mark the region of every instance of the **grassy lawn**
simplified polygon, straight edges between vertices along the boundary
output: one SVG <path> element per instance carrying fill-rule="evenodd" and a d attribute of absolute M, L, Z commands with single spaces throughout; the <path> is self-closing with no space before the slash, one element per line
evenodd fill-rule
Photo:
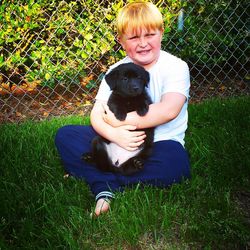
<path fill-rule="evenodd" d="M 186 136 L 186 147 L 189 151 L 192 167 L 192 179 L 164 190 L 149 187 L 129 189 L 122 193 L 113 201 L 111 211 L 97 219 L 90 219 L 89 213 L 94 209 L 94 199 L 85 183 L 73 178 L 63 180 L 63 170 L 54 145 L 54 137 L 57 129 L 65 124 L 80 124 L 88 123 L 88 119 L 76 117 L 59 118 L 43 122 L 26 122 L 22 124 L 9 124 L 0 126 L 0 193 L 1 197 L 0 214 L 0 249 L 160 249 L 246 249 L 250 244 L 250 163 L 250 97 L 245 97 L 222 100 L 215 99 L 199 104 L 189 105 L 189 126 Z"/>

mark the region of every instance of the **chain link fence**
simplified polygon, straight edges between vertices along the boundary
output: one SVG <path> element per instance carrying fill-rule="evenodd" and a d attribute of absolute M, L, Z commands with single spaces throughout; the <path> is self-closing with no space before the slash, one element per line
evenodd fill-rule
<path fill-rule="evenodd" d="M 114 1 L 110 2 L 98 0 L 53 1 L 43 0 L 37 1 L 31 0 L 25 1 L 17 0 L 7 1 L 3 0 L 0 9 L 0 123 L 9 122 L 18 122 L 29 119 L 34 120 L 41 120 L 56 116 L 75 115 L 87 115 L 91 109 L 95 95 L 101 80 L 109 66 L 120 59 L 125 55 L 115 37 L 115 16 L 118 10 L 129 1 Z M 170 1 L 153 1 L 160 9 L 164 17 L 165 31 L 162 43 L 163 49 L 184 59 L 189 64 L 191 75 L 191 102 L 198 102 L 216 96 L 225 97 L 243 95 L 249 95 L 249 73 L 248 48 L 250 20 L 248 11 L 250 3 L 246 1 L 224 0 L 213 1 L 174 0 Z"/>

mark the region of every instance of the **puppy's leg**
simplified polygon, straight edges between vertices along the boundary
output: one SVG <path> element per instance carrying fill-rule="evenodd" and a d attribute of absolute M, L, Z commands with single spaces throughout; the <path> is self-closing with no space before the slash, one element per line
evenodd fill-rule
<path fill-rule="evenodd" d="M 136 101 L 137 101 L 136 106 L 135 104 L 136 112 L 139 114 L 137 115 L 143 116 L 147 113 L 149 109 L 149 105 L 152 103 L 148 96 L 145 94 L 138 97 Z"/>
<path fill-rule="evenodd" d="M 100 137 L 98 136 L 97 136 L 92 140 L 91 145 L 91 152 L 89 152 L 83 153 L 81 159 L 91 164 L 94 164 L 95 162 L 97 150 L 96 148 L 99 148 L 98 144 L 101 144 L 102 142 Z"/>
<path fill-rule="evenodd" d="M 114 94 L 111 94 L 109 101 L 108 99 L 108 104 L 109 108 L 114 114 L 117 119 L 122 121 L 125 120 L 125 119 L 127 115 L 126 101 L 120 96 L 117 95 L 113 93 Z"/>
<path fill-rule="evenodd" d="M 129 160 L 124 163 L 118 168 L 117 167 L 117 172 L 118 172 L 123 175 L 130 175 L 134 174 L 143 169 L 144 165 L 144 160 L 141 158 L 137 156 L 130 158 Z"/>
<path fill-rule="evenodd" d="M 87 152 L 82 155 L 82 160 L 83 160 L 91 164 L 95 164 L 97 167 L 99 169 L 103 171 L 109 171 L 109 167 L 110 163 L 106 149 L 105 143 L 109 143 L 105 140 L 105 142 L 100 136 L 96 136 L 92 141 L 92 143 L 91 152 Z"/>
<path fill-rule="evenodd" d="M 112 163 L 110 159 L 109 158 L 106 146 L 106 144 L 110 142 L 108 142 L 101 137 L 100 136 L 96 137 L 95 137 L 92 143 L 92 155 L 93 157 L 97 168 L 102 171 L 112 171 Z"/>
<path fill-rule="evenodd" d="M 141 105 L 138 105 L 136 108 L 136 112 L 139 114 L 137 115 L 143 116 L 148 112 L 149 108 L 149 106 L 144 103 L 141 103 Z"/>
<path fill-rule="evenodd" d="M 143 144 L 143 148 L 138 155 L 138 157 L 142 158 L 143 159 L 147 159 L 152 153 L 153 148 L 154 134 L 154 128 L 148 128 L 144 130 L 146 134 L 145 142 Z"/>
<path fill-rule="evenodd" d="M 117 119 L 121 121 L 124 121 L 125 120 L 127 115 L 127 110 L 121 105 L 125 105 L 123 104 L 120 105 L 122 106 L 115 108 L 110 108 L 110 109 L 114 114 Z"/>

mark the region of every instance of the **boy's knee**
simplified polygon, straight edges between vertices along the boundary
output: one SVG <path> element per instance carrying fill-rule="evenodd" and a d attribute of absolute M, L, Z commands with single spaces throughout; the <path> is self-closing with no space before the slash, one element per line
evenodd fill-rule
<path fill-rule="evenodd" d="M 71 127 L 73 126 L 71 125 L 68 125 L 64 126 L 58 129 L 55 136 L 55 144 L 57 145 L 61 143 L 63 141 L 64 141 L 67 136 L 69 136 Z"/>

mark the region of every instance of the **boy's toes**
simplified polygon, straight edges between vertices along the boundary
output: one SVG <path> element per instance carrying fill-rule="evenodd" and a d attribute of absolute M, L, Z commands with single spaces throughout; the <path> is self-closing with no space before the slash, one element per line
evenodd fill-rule
<path fill-rule="evenodd" d="M 91 213 L 91 218 L 97 217 L 103 213 L 109 212 L 108 211 L 110 208 L 110 200 L 103 198 L 102 198 L 97 201 L 94 213 Z"/>

